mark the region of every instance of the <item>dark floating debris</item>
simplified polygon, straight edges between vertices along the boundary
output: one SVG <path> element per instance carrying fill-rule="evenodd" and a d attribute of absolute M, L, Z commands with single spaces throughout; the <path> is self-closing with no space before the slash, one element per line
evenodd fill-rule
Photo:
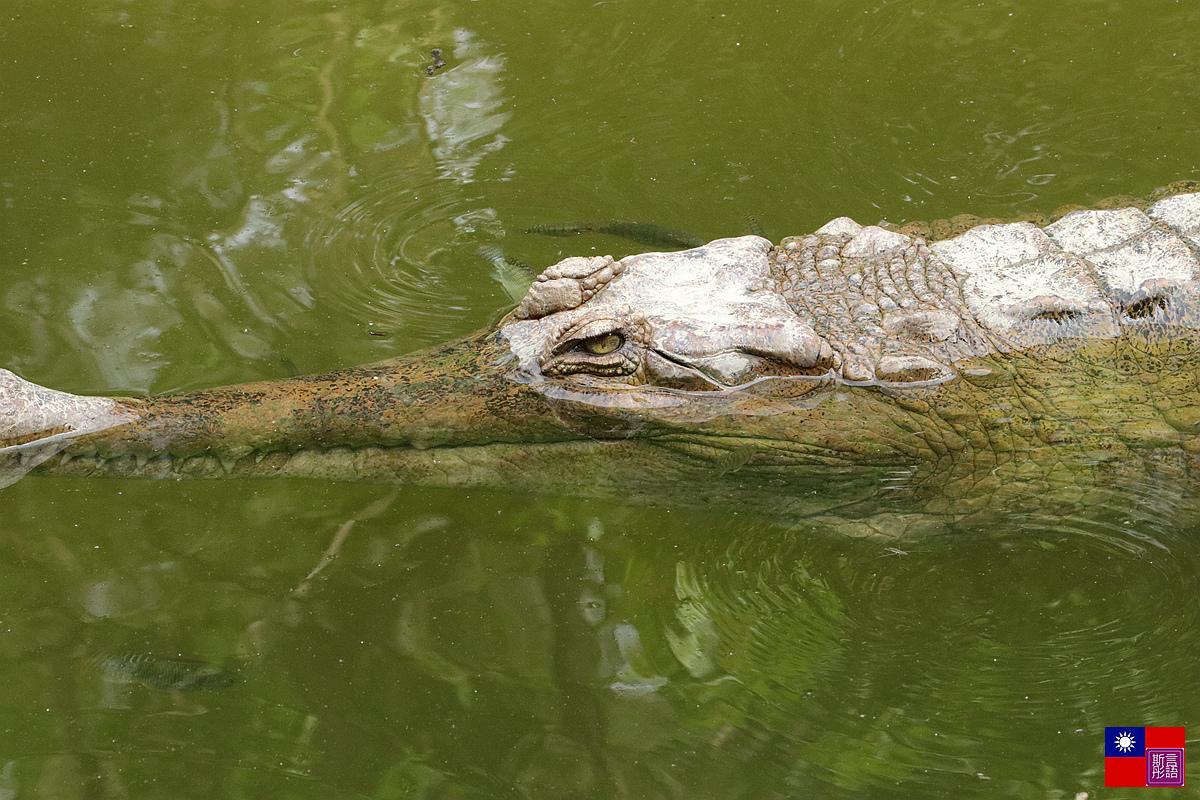
<path fill-rule="evenodd" d="M 442 50 L 439 48 L 433 48 L 430 52 L 432 63 L 426 67 L 426 74 L 429 76 L 433 76 L 438 69 L 446 66 L 446 62 L 442 58 Z"/>

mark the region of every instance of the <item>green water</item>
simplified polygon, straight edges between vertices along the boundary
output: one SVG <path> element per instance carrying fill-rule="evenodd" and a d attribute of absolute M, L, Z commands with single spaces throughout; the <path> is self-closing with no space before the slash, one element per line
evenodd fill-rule
<path fill-rule="evenodd" d="M 1103 788 L 1103 726 L 1182 725 L 1200 732 L 1200 535 L 1161 509 L 1156 522 L 1133 522 L 1116 513 L 1046 529 L 1013 526 L 906 544 L 810 535 L 710 510 L 625 508 L 610 502 L 319 483 L 153 483 L 29 478 L 0 493 L 0 797 L 535 797 L 1132 797 L 1136 791 Z M 478 329 L 508 302 L 481 245 L 540 267 L 572 254 L 627 252 L 635 246 L 597 233 L 556 240 L 522 233 L 528 226 L 597 219 L 651 221 L 708 237 L 742 233 L 752 215 L 772 238 L 806 232 L 843 213 L 865 223 L 971 214 L 1006 216 L 1134 193 L 1200 173 L 1200 6 L 1189 2 L 598 2 L 308 2 L 9 0 L 0 12 L 0 364 L 38 383 L 81 393 L 170 391 L 322 370 L 380 359 Z M 203 660 L 242 679 L 218 691 L 166 692 L 108 676 L 96 664 L 116 653 Z M 448 63 L 428 77 L 434 46 Z"/>

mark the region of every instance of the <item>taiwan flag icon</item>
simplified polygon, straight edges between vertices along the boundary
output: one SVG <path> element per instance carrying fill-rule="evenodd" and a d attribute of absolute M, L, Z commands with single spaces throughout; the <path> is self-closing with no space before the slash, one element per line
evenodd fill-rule
<path fill-rule="evenodd" d="M 1181 787 L 1185 785 L 1185 764 L 1184 760 L 1185 732 L 1184 727 L 1105 727 L 1105 787 Z"/>

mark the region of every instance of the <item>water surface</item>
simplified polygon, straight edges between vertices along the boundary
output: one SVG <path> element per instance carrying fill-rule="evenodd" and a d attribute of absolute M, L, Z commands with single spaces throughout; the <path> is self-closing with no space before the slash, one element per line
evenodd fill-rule
<path fill-rule="evenodd" d="M 908 543 L 850 539 L 710 509 L 661 508 L 493 493 L 290 482 L 189 484 L 28 479 L 0 493 L 1 795 L 21 797 L 1078 797 L 1128 797 L 1102 787 L 1104 725 L 1196 725 L 1200 537 L 1182 515 L 1103 510 L 1050 526 L 1014 518 L 992 529 Z M 480 329 L 508 302 L 478 247 L 491 245 L 540 268 L 570 254 L 631 253 L 637 245 L 596 233 L 558 240 L 524 234 L 529 225 L 596 219 L 652 221 L 708 237 L 743 233 L 750 214 L 773 238 L 806 232 L 843 213 L 865 223 L 974 214 L 1005 217 L 1149 189 L 1199 172 L 1200 58 L 1194 46 L 1200 8 L 1184 2 L 636 2 L 491 4 L 472 2 L 16 2 L 0 15 L 3 273 L 0 277 L 0 363 L 37 383 L 82 393 L 171 391 L 323 370 L 376 360 Z M 242 676 L 220 691 L 164 691 L 105 675 L 102 658 L 127 653 L 200 660 Z M 428 76 L 434 46 L 448 63 Z"/>

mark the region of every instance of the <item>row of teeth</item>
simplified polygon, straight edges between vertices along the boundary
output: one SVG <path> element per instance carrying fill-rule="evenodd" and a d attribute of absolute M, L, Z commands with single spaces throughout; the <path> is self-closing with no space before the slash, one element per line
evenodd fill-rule
<path fill-rule="evenodd" d="M 93 461 L 96 467 L 113 464 L 122 459 L 132 459 L 134 466 L 133 472 L 140 472 L 151 462 L 164 462 L 173 464 L 178 461 L 172 454 L 135 454 L 105 457 L 100 455 L 98 450 L 94 448 L 89 451 L 83 452 L 64 451 L 59 457 L 59 467 L 65 467 L 74 461 Z M 209 461 L 215 460 L 220 463 L 225 474 L 230 475 L 243 457 L 239 456 L 221 456 L 211 453 L 184 458 L 179 464 L 181 466 L 194 459 Z M 261 452 L 254 455 L 255 464 L 259 464 L 270 453 Z M 21 466 L 23 462 L 23 454 L 15 453 L 16 465 Z"/>

